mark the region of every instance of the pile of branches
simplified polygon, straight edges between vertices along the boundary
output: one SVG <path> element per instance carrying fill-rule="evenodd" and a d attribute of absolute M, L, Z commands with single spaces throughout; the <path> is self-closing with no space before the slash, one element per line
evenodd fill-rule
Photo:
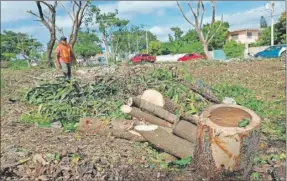
<path fill-rule="evenodd" d="M 40 85 L 28 91 L 25 97 L 26 101 L 34 105 L 38 105 L 38 109 L 26 114 L 22 115 L 21 120 L 28 122 L 35 122 L 41 125 L 50 125 L 51 123 L 59 121 L 63 126 L 69 130 L 74 129 L 74 125 L 79 122 L 80 118 L 89 117 L 105 117 L 111 119 L 126 119 L 130 117 L 120 111 L 120 108 L 129 97 L 133 97 L 143 93 L 146 89 L 154 89 L 163 93 L 163 95 L 177 105 L 177 109 L 173 110 L 176 115 L 182 112 L 189 114 L 195 114 L 199 112 L 205 107 L 212 102 L 218 101 L 211 96 L 202 94 L 203 89 L 199 89 L 192 85 L 193 79 L 184 68 L 171 66 L 156 67 L 156 66 L 144 66 L 124 67 L 108 75 L 95 77 L 93 82 L 86 83 L 74 81 L 70 83 L 59 80 L 53 83 L 48 83 Z"/>

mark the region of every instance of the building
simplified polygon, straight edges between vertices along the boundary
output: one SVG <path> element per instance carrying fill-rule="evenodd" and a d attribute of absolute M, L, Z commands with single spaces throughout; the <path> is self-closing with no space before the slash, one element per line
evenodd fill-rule
<path fill-rule="evenodd" d="M 247 44 L 253 43 L 257 41 L 260 35 L 260 29 L 239 29 L 241 30 L 236 30 L 230 31 L 228 36 L 228 40 L 234 40 L 239 43 Z"/>

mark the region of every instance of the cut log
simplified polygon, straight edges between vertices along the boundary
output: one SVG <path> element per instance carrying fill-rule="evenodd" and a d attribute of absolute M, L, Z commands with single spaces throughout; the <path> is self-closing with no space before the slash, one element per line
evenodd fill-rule
<path fill-rule="evenodd" d="M 222 178 L 222 175 L 228 178 L 223 179 L 227 181 L 229 176 L 241 178 L 238 180 L 249 180 L 249 177 L 256 151 L 259 141 L 261 132 L 260 131 L 260 124 L 261 122 L 259 116 L 249 109 L 241 106 L 235 105 L 217 104 L 219 105 L 214 105 L 207 109 L 203 112 L 198 123 L 197 140 L 196 148 L 194 156 L 194 162 L 202 177 L 209 178 L 215 180 Z M 250 120 L 249 124 L 245 127 L 238 127 L 242 121 Z"/>
<path fill-rule="evenodd" d="M 220 101 L 218 99 L 211 95 L 207 93 L 204 93 L 199 89 L 195 86 L 185 81 L 182 81 L 182 84 L 186 86 L 195 92 L 199 94 L 203 97 L 209 101 L 214 102 L 212 103 L 220 104 Z"/>
<path fill-rule="evenodd" d="M 153 124 L 166 127 L 172 127 L 172 124 L 164 120 L 152 115 L 142 111 L 139 109 L 135 107 L 131 107 L 126 105 L 124 105 L 121 107 L 121 111 L 124 113 L 129 114 L 134 117 L 141 118 L 142 118 L 146 121 Z"/>
<path fill-rule="evenodd" d="M 197 115 L 182 115 L 181 114 L 180 119 L 182 119 L 195 125 L 197 125 L 198 119 L 199 121 L 199 116 Z"/>
<path fill-rule="evenodd" d="M 173 133 L 174 134 L 180 137 L 193 143 L 197 142 L 196 141 L 197 133 L 197 126 L 184 120 L 181 120 L 174 124 Z"/>
<path fill-rule="evenodd" d="M 164 99 L 161 93 L 157 91 L 152 89 L 148 89 L 147 91 L 146 89 L 140 97 L 142 99 L 153 104 L 163 107 L 164 105 Z"/>
<path fill-rule="evenodd" d="M 138 136 L 129 132 L 120 130 L 112 130 L 111 133 L 111 135 L 117 138 L 119 138 L 128 140 L 138 142 L 143 142 L 147 141 L 144 137 L 140 136 Z"/>
<path fill-rule="evenodd" d="M 190 142 L 183 139 L 167 132 L 160 128 L 156 125 L 139 125 L 134 128 L 138 132 L 151 143 L 157 147 L 163 150 L 168 153 L 180 158 L 185 158 L 189 156 L 193 156 L 193 153 L 195 145 Z"/>
<path fill-rule="evenodd" d="M 128 106 L 135 106 L 139 108 L 143 109 L 165 120 L 171 123 L 173 123 L 179 120 L 179 117 L 175 115 L 164 109 L 164 108 L 146 101 L 137 97 L 131 97 L 133 98 L 129 98 L 128 102 Z"/>

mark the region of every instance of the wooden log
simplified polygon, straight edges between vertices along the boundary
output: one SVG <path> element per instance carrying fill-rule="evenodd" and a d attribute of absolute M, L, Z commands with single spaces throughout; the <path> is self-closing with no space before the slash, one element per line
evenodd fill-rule
<path fill-rule="evenodd" d="M 218 99 L 211 95 L 207 93 L 202 92 L 202 91 L 195 86 L 185 81 L 182 81 L 182 84 L 186 86 L 195 92 L 199 94 L 209 101 L 213 102 L 214 103 L 219 104 L 221 103 Z"/>
<path fill-rule="evenodd" d="M 117 130 L 112 130 L 111 133 L 111 135 L 117 138 L 124 139 L 137 142 L 145 142 L 147 141 L 144 137 L 140 136 L 138 136 L 127 131 Z"/>
<path fill-rule="evenodd" d="M 193 143 L 197 142 L 196 141 L 197 133 L 197 126 L 184 120 L 180 120 L 174 124 L 173 130 L 173 134 L 174 134 L 184 139 Z"/>
<path fill-rule="evenodd" d="M 142 111 L 139 109 L 135 107 L 131 107 L 126 105 L 124 105 L 121 107 L 121 111 L 124 113 L 129 114 L 134 117 L 141 118 L 142 118 L 146 121 L 153 124 L 166 127 L 172 127 L 172 124 L 162 119 L 147 113 Z"/>
<path fill-rule="evenodd" d="M 143 109 L 165 120 L 171 123 L 173 123 L 179 120 L 179 117 L 174 114 L 173 114 L 159 106 L 146 101 L 137 97 L 131 97 L 133 98 L 129 98 L 128 102 L 128 106 L 135 106 L 139 108 Z"/>
<path fill-rule="evenodd" d="M 151 143 L 157 147 L 163 150 L 168 153 L 180 158 L 185 158 L 189 156 L 193 156 L 193 153 L 195 145 L 192 143 L 174 135 L 169 133 L 165 131 L 161 128 L 156 125 L 139 125 L 134 128 L 138 132 Z"/>
<path fill-rule="evenodd" d="M 163 107 L 164 105 L 164 99 L 161 93 L 157 91 L 152 89 L 148 89 L 147 91 L 146 89 L 140 97 L 142 99 L 153 104 Z"/>
<path fill-rule="evenodd" d="M 180 121 L 182 119 L 186 121 L 195 125 L 197 125 L 198 119 L 199 121 L 199 116 L 197 115 L 181 115 L 180 117 Z"/>
<path fill-rule="evenodd" d="M 196 167 L 203 178 L 209 178 L 215 180 L 222 180 L 222 176 L 225 176 L 223 180 L 229 180 L 228 177 L 230 176 L 239 178 L 239 180 L 249 180 L 249 177 L 256 151 L 260 138 L 260 125 L 261 121 L 258 115 L 257 115 L 251 110 L 241 106 L 235 105 L 218 104 L 210 107 L 203 112 L 198 123 L 197 140 L 196 148 L 194 156 L 194 163 L 196 163 Z M 250 120 L 249 124 L 245 127 L 238 127 L 243 120 L 249 120 Z"/>

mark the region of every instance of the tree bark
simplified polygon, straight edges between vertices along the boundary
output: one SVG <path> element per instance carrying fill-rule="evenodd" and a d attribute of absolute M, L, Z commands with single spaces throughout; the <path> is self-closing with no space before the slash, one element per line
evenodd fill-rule
<path fill-rule="evenodd" d="M 203 112 L 198 123 L 197 142 L 194 157 L 194 162 L 200 175 L 204 178 L 208 178 L 214 180 L 230 180 L 231 177 L 240 177 L 240 180 L 249 180 L 250 173 L 258 144 L 260 139 L 260 118 L 252 111 L 244 107 L 236 105 L 228 105 L 220 104 L 218 105 L 214 105 L 207 109 Z M 245 128 L 241 127 L 238 127 L 238 123 L 244 119 L 250 119 L 249 123 Z"/>
<path fill-rule="evenodd" d="M 46 51 L 46 58 L 48 62 L 47 62 L 48 64 L 47 65 L 48 67 L 52 67 L 53 65 L 52 55 L 54 46 L 55 44 L 56 38 L 55 31 L 51 31 L 53 32 L 50 32 L 50 38 Z"/>
<path fill-rule="evenodd" d="M 171 123 L 173 123 L 180 119 L 175 115 L 169 112 L 161 107 L 154 104 L 148 102 L 144 100 L 137 97 L 131 97 L 133 98 L 129 98 L 128 102 L 128 106 L 135 106 L 139 108 L 143 109 L 165 120 Z"/>
<path fill-rule="evenodd" d="M 179 120 L 178 122 L 174 124 L 173 133 L 174 134 L 184 139 L 193 143 L 197 142 L 196 141 L 197 133 L 197 126 L 196 126 L 193 124 L 183 120 Z"/>
<path fill-rule="evenodd" d="M 167 132 L 155 125 L 141 125 L 135 127 L 135 130 L 139 133 L 151 143 L 157 147 L 163 150 L 168 153 L 180 158 L 185 158 L 191 156 L 193 156 L 193 153 L 195 145 L 190 142 L 176 136 Z"/>
<path fill-rule="evenodd" d="M 164 120 L 152 115 L 142 111 L 139 109 L 135 107 L 131 107 L 126 105 L 123 105 L 121 108 L 121 110 L 122 112 L 130 115 L 137 118 L 142 119 L 143 119 L 148 122 L 157 125 L 167 127 L 172 127 L 172 124 Z"/>
<path fill-rule="evenodd" d="M 202 44 L 203 46 L 204 51 L 207 59 L 209 60 L 213 60 L 213 56 L 211 54 L 208 49 L 208 44 Z"/>

